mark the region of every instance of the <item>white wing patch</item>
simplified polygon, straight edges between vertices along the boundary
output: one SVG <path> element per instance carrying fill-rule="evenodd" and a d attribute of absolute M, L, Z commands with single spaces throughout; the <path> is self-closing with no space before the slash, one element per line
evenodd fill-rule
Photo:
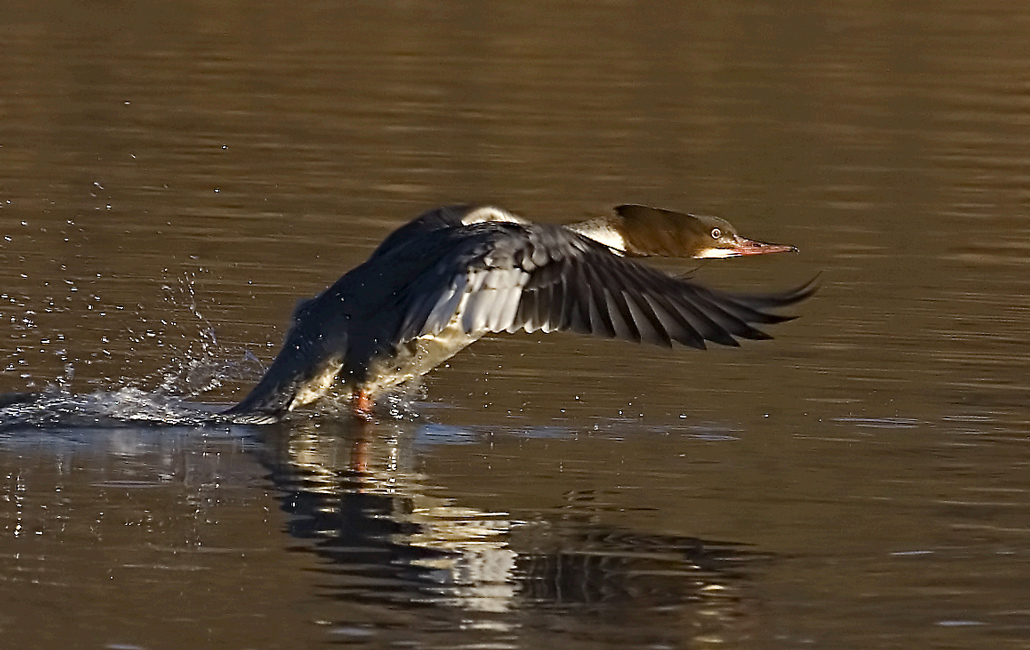
<path fill-rule="evenodd" d="M 462 328 L 466 333 L 512 331 L 516 331 L 514 320 L 523 291 L 530 277 L 528 273 L 518 268 L 504 269 L 492 268 L 474 271 L 469 274 L 468 288 L 456 315 L 460 317 Z"/>
<path fill-rule="evenodd" d="M 489 268 L 474 270 L 456 276 L 448 290 L 443 293 L 432 310 L 419 336 L 433 335 L 457 324 L 467 334 L 482 334 L 486 332 L 517 331 L 515 321 L 523 290 L 531 275 L 520 268 L 503 269 Z"/>

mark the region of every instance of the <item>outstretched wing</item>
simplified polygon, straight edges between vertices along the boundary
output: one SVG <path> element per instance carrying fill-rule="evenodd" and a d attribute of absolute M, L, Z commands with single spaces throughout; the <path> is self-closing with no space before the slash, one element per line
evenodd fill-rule
<path fill-rule="evenodd" d="M 602 245 L 559 226 L 489 222 L 439 232 L 434 263 L 397 295 L 390 308 L 404 316 L 397 322 L 396 342 L 436 334 L 456 324 L 467 334 L 508 331 L 569 331 L 667 346 L 677 343 L 704 349 L 706 340 L 735 347 L 738 338 L 763 339 L 771 338 L 751 324 L 773 324 L 792 318 L 767 311 L 791 305 L 811 296 L 816 289 L 813 282 L 784 293 L 747 296 L 720 292 L 616 255 Z"/>

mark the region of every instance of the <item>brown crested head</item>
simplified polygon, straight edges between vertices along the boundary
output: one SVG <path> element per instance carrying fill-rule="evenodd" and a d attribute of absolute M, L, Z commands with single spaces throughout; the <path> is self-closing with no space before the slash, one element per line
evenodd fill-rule
<path fill-rule="evenodd" d="M 617 225 L 625 242 L 625 249 L 628 254 L 645 256 L 654 255 L 701 258 L 721 258 L 782 252 L 798 252 L 795 246 L 765 243 L 742 237 L 728 221 L 717 217 L 691 215 L 670 210 L 639 205 L 621 205 L 615 208 Z"/>

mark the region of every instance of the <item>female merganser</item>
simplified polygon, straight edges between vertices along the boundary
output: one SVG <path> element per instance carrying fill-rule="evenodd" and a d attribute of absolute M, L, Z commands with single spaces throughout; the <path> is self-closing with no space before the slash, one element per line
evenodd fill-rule
<path fill-rule="evenodd" d="M 792 318 L 765 311 L 794 304 L 815 293 L 814 282 L 779 294 L 741 295 L 722 293 L 631 260 L 627 256 L 667 255 L 698 258 L 715 258 L 794 251 L 795 247 L 757 242 L 741 237 L 729 222 L 713 217 L 700 217 L 637 205 L 618 206 L 612 216 L 566 225 L 535 224 L 496 207 L 459 205 L 430 210 L 389 235 L 367 260 L 316 297 L 299 303 L 282 349 L 252 392 L 225 413 L 246 422 L 272 422 L 298 407 L 316 401 L 339 378 L 357 416 L 369 417 L 376 395 L 426 373 L 487 333 L 524 331 L 570 331 L 667 346 L 677 343 L 703 349 L 706 340 L 735 347 L 736 338 L 765 339 L 771 338 L 748 323 L 778 323 Z"/>

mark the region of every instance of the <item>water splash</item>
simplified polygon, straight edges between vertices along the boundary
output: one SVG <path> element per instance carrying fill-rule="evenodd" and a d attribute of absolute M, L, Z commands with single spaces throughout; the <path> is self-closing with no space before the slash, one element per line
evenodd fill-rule
<path fill-rule="evenodd" d="M 225 346 L 219 342 L 215 327 L 202 312 L 197 295 L 197 272 L 187 272 L 162 287 L 164 307 L 158 326 L 141 317 L 142 329 L 130 332 L 129 340 L 136 345 L 162 348 L 168 352 L 160 369 L 141 378 L 110 378 L 103 382 L 122 385 L 88 393 L 74 393 L 75 363 L 66 359 L 63 373 L 41 391 L 0 394 L 0 432 L 12 427 L 85 426 L 151 423 L 157 425 L 270 424 L 277 418 L 261 415 L 221 416 L 220 407 L 198 403 L 206 395 L 231 382 L 255 382 L 263 375 L 264 366 L 252 351 L 240 346 Z M 377 413 L 398 420 L 418 420 L 418 403 L 426 397 L 420 382 L 411 382 L 381 400 Z M 331 390 L 314 408 L 293 417 L 338 419 L 351 415 L 350 395 Z"/>
<path fill-rule="evenodd" d="M 78 394 L 71 392 L 76 365 L 69 360 L 64 366 L 64 372 L 42 391 L 0 394 L 0 431 L 23 427 L 78 426 L 116 426 L 120 424 L 141 424 L 198 426 L 231 421 L 217 414 L 217 408 L 191 401 L 231 381 L 253 379 L 260 376 L 263 370 L 261 362 L 248 350 L 220 346 L 213 326 L 198 308 L 195 273 L 189 272 L 179 277 L 176 284 L 163 286 L 168 314 L 188 313 L 191 317 L 161 319 L 166 331 L 156 332 L 148 329 L 142 334 L 130 337 L 134 343 L 167 347 L 172 355 L 161 369 L 143 378 L 123 380 L 125 385 L 113 389 Z"/>
<path fill-rule="evenodd" d="M 112 391 L 101 391 L 85 394 L 75 394 L 56 386 L 45 391 L 28 393 L 9 393 L 0 395 L 0 433 L 23 428 L 114 426 L 129 424 L 142 424 L 196 426 L 225 422 L 210 408 L 173 397 L 164 396 L 127 387 Z"/>
<path fill-rule="evenodd" d="M 168 324 L 178 330 L 178 338 L 186 343 L 185 347 L 171 346 L 172 355 L 166 366 L 150 377 L 158 384 L 156 393 L 163 396 L 178 396 L 194 398 L 221 387 L 227 382 L 241 380 L 255 380 L 261 376 L 263 369 L 261 362 L 249 349 L 222 348 L 219 344 L 215 328 L 203 314 L 198 306 L 196 291 L 196 273 L 188 272 L 180 276 L 176 285 L 163 285 L 164 299 L 172 312 L 186 311 L 192 317 L 183 322 L 178 319 L 173 320 Z"/>

